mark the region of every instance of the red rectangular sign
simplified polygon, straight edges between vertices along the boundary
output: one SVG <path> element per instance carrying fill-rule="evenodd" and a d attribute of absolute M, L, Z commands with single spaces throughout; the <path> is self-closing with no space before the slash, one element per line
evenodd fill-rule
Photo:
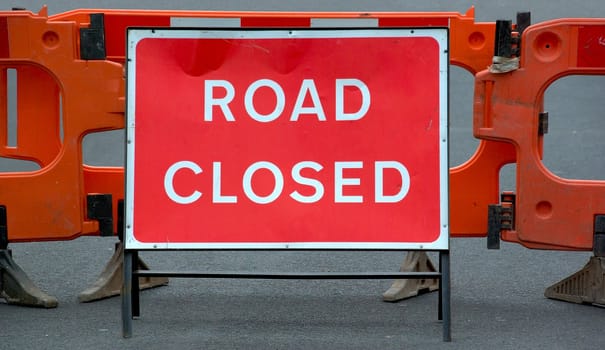
<path fill-rule="evenodd" d="M 193 248 L 448 249 L 447 75 L 448 65 L 446 29 L 236 30 L 130 29 L 128 33 L 128 61 L 126 247 L 139 249 Z"/>

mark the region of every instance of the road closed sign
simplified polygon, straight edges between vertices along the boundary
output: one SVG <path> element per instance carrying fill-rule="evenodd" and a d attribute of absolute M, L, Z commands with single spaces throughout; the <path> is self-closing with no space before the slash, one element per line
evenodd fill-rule
<path fill-rule="evenodd" d="M 225 29 L 132 29 L 128 30 L 127 67 L 127 146 L 125 239 L 127 249 L 449 249 L 448 204 L 448 146 L 447 133 L 448 37 L 446 29 L 376 29 L 245 30 Z"/>

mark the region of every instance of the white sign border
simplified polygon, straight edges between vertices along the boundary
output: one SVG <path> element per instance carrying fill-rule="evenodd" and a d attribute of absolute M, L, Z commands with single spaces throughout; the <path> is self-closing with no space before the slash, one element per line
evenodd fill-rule
<path fill-rule="evenodd" d="M 275 29 L 261 30 L 230 29 L 128 28 L 127 33 L 126 66 L 126 144 L 124 236 L 125 248 L 141 250 L 176 250 L 180 249 L 195 250 L 244 250 L 248 249 L 337 250 L 449 250 L 449 142 L 449 117 L 449 30 L 445 28 L 421 28 L 325 29 Z M 439 147 L 440 169 L 440 233 L 437 240 L 430 242 L 288 242 L 196 243 L 159 242 L 155 243 L 141 242 L 135 238 L 133 220 L 134 213 L 135 133 L 136 59 L 136 49 L 139 42 L 148 38 L 219 38 L 236 39 L 269 38 L 370 38 L 373 37 L 431 37 L 439 44 L 439 125 L 440 143 Z"/>

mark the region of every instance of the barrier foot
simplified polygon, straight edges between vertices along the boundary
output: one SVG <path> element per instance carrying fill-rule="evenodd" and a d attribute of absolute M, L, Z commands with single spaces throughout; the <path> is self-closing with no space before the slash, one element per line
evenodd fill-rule
<path fill-rule="evenodd" d="M 45 293 L 36 286 L 22 269 L 14 262 L 10 249 L 0 249 L 0 297 L 4 298 L 8 304 L 45 308 L 57 308 L 58 302 L 56 298 Z"/>
<path fill-rule="evenodd" d="M 112 257 L 105 267 L 97 280 L 86 290 L 79 294 L 78 298 L 79 302 L 86 303 L 114 296 L 120 295 L 123 281 L 123 266 L 124 256 L 122 242 L 116 243 L 116 249 Z M 164 286 L 168 284 L 168 278 L 162 277 L 139 277 L 140 290 Z M 140 270 L 149 270 L 148 266 L 143 262 L 141 258 L 137 258 L 135 262 L 135 269 Z"/>
<path fill-rule="evenodd" d="M 439 279 L 400 279 L 395 281 L 392 285 L 383 295 L 383 300 L 389 302 L 394 302 L 413 297 L 425 293 L 435 291 L 439 289 Z M 400 272 L 436 272 L 436 269 L 425 251 L 410 251 L 406 256 L 400 267 Z"/>
<path fill-rule="evenodd" d="M 599 257 L 593 256 L 583 268 L 577 272 L 546 289 L 544 294 L 547 298 L 582 304 L 590 304 L 603 307 L 605 306 L 605 257 Z"/>

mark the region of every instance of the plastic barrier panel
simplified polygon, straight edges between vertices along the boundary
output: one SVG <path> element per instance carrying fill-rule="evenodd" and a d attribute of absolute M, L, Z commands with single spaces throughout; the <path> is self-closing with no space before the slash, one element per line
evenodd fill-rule
<path fill-rule="evenodd" d="M 495 23 L 474 23 L 474 9 L 472 8 L 464 14 L 449 12 L 439 13 L 431 12 L 399 13 L 327 13 L 227 12 L 163 11 L 118 10 L 79 10 L 68 12 L 51 17 L 54 20 L 75 20 L 82 23 L 86 23 L 90 14 L 103 13 L 105 18 L 107 58 L 119 62 L 124 62 L 124 31 L 128 26 L 155 27 L 239 27 L 243 28 L 260 27 L 346 27 L 354 26 L 381 27 L 449 26 L 450 30 L 450 62 L 461 67 L 473 74 L 486 68 L 491 62 L 493 54 L 493 44 L 495 29 Z M 482 140 L 474 155 L 465 163 L 451 169 L 450 186 L 451 234 L 455 237 L 467 237 L 485 236 L 487 229 L 487 208 L 489 204 L 497 203 L 499 196 L 499 174 L 502 166 L 515 161 L 513 147 L 505 143 Z"/>
<path fill-rule="evenodd" d="M 1 92 L 6 93 L 6 76 L 8 70 L 14 70 L 17 78 L 16 124 L 17 130 L 16 145 L 8 145 L 5 132 L 0 139 L 0 156 L 33 161 L 40 165 L 40 170 L 18 173 L 0 173 L 0 202 L 6 207 L 9 241 L 54 240 L 71 239 L 83 234 L 100 233 L 99 221 L 87 217 L 87 195 L 92 192 L 84 183 L 86 168 L 82 165 L 81 140 L 89 132 L 123 128 L 124 94 L 123 68 L 120 64 L 107 61 L 85 61 L 74 55 L 78 52 L 79 26 L 74 22 L 49 21 L 44 12 L 37 16 L 25 11 L 0 12 L 0 78 Z M 0 122 L 7 126 L 7 108 L 0 111 Z M 115 198 L 123 197 L 121 188 Z M 115 230 L 109 226 L 109 233 Z"/>
<path fill-rule="evenodd" d="M 517 162 L 516 200 L 510 202 L 514 208 L 511 226 L 502 228 L 502 240 L 518 242 L 529 248 L 578 250 L 592 250 L 595 231 L 595 216 L 605 213 L 605 182 L 599 181 L 564 179 L 553 174 L 541 163 L 542 141 L 544 136 L 543 93 L 552 82 L 566 75 L 605 75 L 605 49 L 602 42 L 605 37 L 605 19 L 561 19 L 542 23 L 529 27 L 523 34 L 519 69 L 503 74 L 484 71 L 476 75 L 474 110 L 474 133 L 478 138 L 509 143 L 515 147 Z"/>

